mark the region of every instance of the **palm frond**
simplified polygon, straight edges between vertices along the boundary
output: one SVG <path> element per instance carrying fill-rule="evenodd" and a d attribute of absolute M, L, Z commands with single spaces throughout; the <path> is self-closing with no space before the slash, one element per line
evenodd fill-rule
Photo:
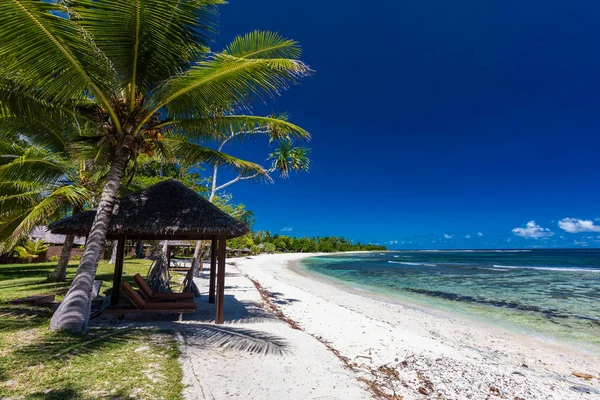
<path fill-rule="evenodd" d="M 20 81 L 29 82 L 31 87 L 35 87 L 40 100 L 63 103 L 82 97 L 86 91 L 91 92 L 113 117 L 117 126 L 119 121 L 108 99 L 118 90 L 116 83 L 116 75 L 105 55 L 95 46 L 90 34 L 70 17 L 71 10 L 62 2 L 53 2 L 30 0 L 5 0 L 0 3 L 0 35 L 2 42 L 0 49 L 0 68 L 6 77 L 19 77 Z"/>
<path fill-rule="evenodd" d="M 269 154 L 268 160 L 272 162 L 272 165 L 269 171 L 274 171 L 278 170 L 282 178 L 288 178 L 291 171 L 297 171 L 301 170 L 308 171 L 310 168 L 310 158 L 309 160 L 310 149 L 303 147 L 295 147 L 292 140 L 283 140 L 279 142 L 277 150 Z"/>
<path fill-rule="evenodd" d="M 196 144 L 186 140 L 178 136 L 170 136 L 165 137 L 163 141 L 166 147 L 167 145 L 171 153 L 177 155 L 177 159 L 182 163 L 186 165 L 202 164 L 205 163 L 222 167 L 228 167 L 232 169 L 242 176 L 249 176 L 257 174 L 262 175 L 266 175 L 267 171 L 261 166 L 255 163 L 240 159 L 231 155 Z"/>
<path fill-rule="evenodd" d="M 53 182 L 61 178 L 68 167 L 67 163 L 63 160 L 46 150 L 35 147 L 21 148 L 23 147 L 13 146 L 12 153 L 0 153 L 0 160 L 4 159 L 10 162 L 0 163 L 0 180 L 5 181 Z"/>
<path fill-rule="evenodd" d="M 276 116 L 230 115 L 222 116 L 202 116 L 191 118 L 183 118 L 173 122 L 173 130 L 189 138 L 196 139 L 224 139 L 234 134 L 238 140 L 246 136 L 259 135 L 268 135 L 272 140 L 276 139 L 295 138 L 309 140 L 311 136 L 307 131 L 296 125 L 288 122 L 286 116 Z"/>
<path fill-rule="evenodd" d="M 80 24 L 93 35 L 95 43 L 112 62 L 118 72 L 120 85 L 128 91 L 127 97 L 131 105 L 135 98 L 135 91 L 145 93 L 153 89 L 156 83 L 162 81 L 187 69 L 209 43 L 210 36 L 215 30 L 216 5 L 224 3 L 220 0 L 199 0 L 191 1 L 169 0 L 80 0 L 73 3 L 72 8 Z"/>
<path fill-rule="evenodd" d="M 165 106 L 169 116 L 176 117 L 203 114 L 208 114 L 215 109 L 226 105 L 230 108 L 248 107 L 252 100 L 276 96 L 293 84 L 312 73 L 309 67 L 298 60 L 286 58 L 265 58 L 251 59 L 233 56 L 224 52 L 213 55 L 211 59 L 200 63 L 190 69 L 185 73 L 168 81 L 158 90 L 154 103 L 153 113 Z"/>
<path fill-rule="evenodd" d="M 43 193 L 39 190 L 35 190 L 37 191 L 20 192 L 8 195 L 0 196 L 0 210 L 12 210 L 10 211 L 18 210 L 22 210 L 32 208 L 37 204 L 43 199 Z"/>
<path fill-rule="evenodd" d="M 280 58 L 295 59 L 299 59 L 301 55 L 301 49 L 298 42 L 285 38 L 277 33 L 266 31 L 259 31 L 257 30 L 236 38 L 226 48 L 224 53 L 235 57 L 251 59 Z"/>
<path fill-rule="evenodd" d="M 26 235 L 37 225 L 44 224 L 57 217 L 66 213 L 66 207 L 71 206 L 83 207 L 85 203 L 91 200 L 93 194 L 83 187 L 75 186 L 63 186 L 58 188 L 40 201 L 33 207 L 27 210 L 23 217 L 13 231 L 9 238 L 15 240 Z"/>

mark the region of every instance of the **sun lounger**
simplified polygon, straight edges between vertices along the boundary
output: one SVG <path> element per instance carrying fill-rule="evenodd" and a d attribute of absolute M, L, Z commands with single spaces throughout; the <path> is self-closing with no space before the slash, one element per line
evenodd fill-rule
<path fill-rule="evenodd" d="M 157 301 L 193 301 L 195 297 L 193 293 L 176 293 L 154 292 L 140 274 L 136 274 L 134 277 L 134 280 L 143 296 L 148 301 L 154 302 Z"/>
<path fill-rule="evenodd" d="M 160 302 L 151 302 L 145 301 L 139 293 L 133 289 L 128 282 L 121 282 L 121 289 L 125 294 L 137 308 L 145 312 L 153 312 L 157 313 L 164 312 L 191 312 L 196 309 L 196 305 L 194 301 Z"/>

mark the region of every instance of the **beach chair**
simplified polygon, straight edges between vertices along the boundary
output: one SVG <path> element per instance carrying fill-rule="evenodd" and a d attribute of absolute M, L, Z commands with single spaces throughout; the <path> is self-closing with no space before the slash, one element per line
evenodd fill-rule
<path fill-rule="evenodd" d="M 179 321 L 182 321 L 182 314 L 186 312 L 194 312 L 196 309 L 196 305 L 194 301 L 186 301 L 164 302 L 163 301 L 157 302 L 153 302 L 145 301 L 139 293 L 133 289 L 128 282 L 122 282 L 120 287 L 122 291 L 129 299 L 136 308 L 138 312 L 159 314 L 164 313 L 175 313 L 179 314 Z M 114 309 L 111 313 L 121 313 L 124 317 L 124 314 L 133 312 L 132 310 L 118 309 Z"/>
<path fill-rule="evenodd" d="M 143 297 L 148 301 L 154 302 L 159 301 L 194 301 L 194 297 L 195 297 L 193 293 L 177 293 L 157 292 L 153 291 L 147 283 L 139 273 L 134 276 L 134 280 L 140 291 Z"/>

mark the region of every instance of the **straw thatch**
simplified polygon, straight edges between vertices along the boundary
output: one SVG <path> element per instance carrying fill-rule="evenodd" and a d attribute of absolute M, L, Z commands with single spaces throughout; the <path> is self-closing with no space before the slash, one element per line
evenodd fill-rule
<path fill-rule="evenodd" d="M 241 236 L 249 232 L 247 225 L 223 212 L 217 207 L 178 181 L 169 180 L 157 184 L 143 190 L 126 196 L 118 200 L 112 215 L 107 238 L 114 238 L 121 234 L 125 234 L 131 239 L 165 239 L 169 240 L 188 239 L 207 239 L 214 236 L 224 235 L 230 238 Z M 88 235 L 97 211 L 91 210 L 49 225 L 52 233 L 67 234 Z"/>
<path fill-rule="evenodd" d="M 52 245 L 63 245 L 67 236 L 61 235 L 51 233 L 45 225 L 41 225 L 33 228 L 28 237 L 33 241 L 40 240 L 44 240 L 45 243 Z M 74 245 L 84 245 L 86 240 L 85 236 L 77 236 L 74 240 Z"/>

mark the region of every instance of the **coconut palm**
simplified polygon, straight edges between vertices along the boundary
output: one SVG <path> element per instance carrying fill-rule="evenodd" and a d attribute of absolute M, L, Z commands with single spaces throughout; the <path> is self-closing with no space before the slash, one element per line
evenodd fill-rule
<path fill-rule="evenodd" d="M 299 59 L 300 49 L 296 42 L 268 32 L 255 32 L 236 38 L 224 51 L 212 52 L 207 48 L 215 27 L 216 6 L 223 0 L 3 0 L 0 4 L 0 110 L 12 114 L 25 123 L 41 113 L 60 116 L 71 115 L 93 126 L 99 139 L 98 144 L 110 154 L 109 170 L 100 196 L 95 219 L 75 278 L 65 298 L 51 320 L 51 328 L 78 331 L 86 328 L 91 291 L 98 260 L 125 167 L 141 153 L 151 154 L 165 132 L 196 138 L 218 137 L 221 124 L 231 119 L 223 110 L 239 112 L 250 107 L 253 101 L 273 97 L 311 72 Z M 202 151 L 205 160 L 218 165 L 232 165 L 243 174 L 255 167 L 205 147 Z M 236 116 L 251 123 L 254 117 Z M 292 130 L 291 134 L 302 136 L 302 132 Z"/>

